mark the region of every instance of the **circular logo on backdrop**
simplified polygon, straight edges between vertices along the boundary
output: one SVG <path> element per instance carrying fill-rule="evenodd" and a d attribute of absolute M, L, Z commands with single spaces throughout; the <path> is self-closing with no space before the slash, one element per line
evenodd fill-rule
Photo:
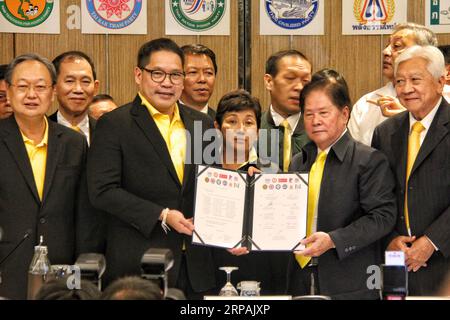
<path fill-rule="evenodd" d="M 0 11 L 5 18 L 11 23 L 19 27 L 34 27 L 39 25 L 46 21 L 50 15 L 53 9 L 53 0 L 24 0 L 20 1 L 14 0 L 4 0 L 0 2 Z"/>
<path fill-rule="evenodd" d="M 110 29 L 121 29 L 130 25 L 137 19 L 142 9 L 142 0 L 86 0 L 86 6 L 90 16 L 93 18 L 95 22 L 104 27 Z"/>
<path fill-rule="evenodd" d="M 194 31 L 204 31 L 212 28 L 219 23 L 224 15 L 226 6 L 226 0 L 170 0 L 170 6 L 172 14 L 178 23 L 185 28 Z"/>
<path fill-rule="evenodd" d="M 299 29 L 304 27 L 312 21 L 318 12 L 319 4 L 319 0 L 304 0 L 298 1 L 276 0 L 265 0 L 265 6 L 266 12 L 272 21 L 280 27 L 286 29 Z"/>

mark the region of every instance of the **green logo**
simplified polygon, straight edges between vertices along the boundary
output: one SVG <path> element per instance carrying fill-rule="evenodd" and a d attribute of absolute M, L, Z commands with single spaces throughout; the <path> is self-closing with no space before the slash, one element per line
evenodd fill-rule
<path fill-rule="evenodd" d="M 3 16 L 11 23 L 19 27 L 29 28 L 30 27 L 34 27 L 41 24 L 47 20 L 51 13 L 54 5 L 52 0 L 0 0 L 0 11 Z"/>
<path fill-rule="evenodd" d="M 192 31 L 204 31 L 212 28 L 219 23 L 224 15 L 226 6 L 226 0 L 171 0 L 170 5 L 171 11 L 174 17 L 181 26 Z"/>

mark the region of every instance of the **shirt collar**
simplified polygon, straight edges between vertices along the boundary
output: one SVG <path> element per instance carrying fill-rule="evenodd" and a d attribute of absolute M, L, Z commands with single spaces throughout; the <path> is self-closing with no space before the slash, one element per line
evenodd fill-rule
<path fill-rule="evenodd" d="M 86 113 L 85 117 L 77 124 L 78 127 L 85 136 L 89 136 L 89 117 L 87 113 Z M 64 117 L 60 111 L 58 111 L 57 114 L 57 122 L 60 124 L 70 128 L 72 127 L 72 124 L 67 120 Z"/>
<path fill-rule="evenodd" d="M 323 151 L 328 155 L 329 152 L 334 145 L 346 134 L 347 130 L 347 128 L 346 128 L 337 140 L 327 148 L 325 150 L 321 150 L 318 146 L 317 149 L 317 154 L 318 154 Z"/>
<path fill-rule="evenodd" d="M 209 103 L 207 103 L 204 107 L 204 108 L 199 111 L 205 114 L 208 114 Z M 179 98 L 179 102 L 184 105 L 187 106 L 189 105 L 185 103 L 180 99 Z"/>
<path fill-rule="evenodd" d="M 201 111 L 202 113 L 207 114 L 208 113 L 208 109 L 209 105 L 208 102 L 203 109 Z"/>
<path fill-rule="evenodd" d="M 44 117 L 45 125 L 45 129 L 43 139 L 37 144 L 35 144 L 33 140 L 30 139 L 20 130 L 24 143 L 26 143 L 34 145 L 36 147 L 42 147 L 48 145 L 48 121 L 46 117 Z"/>
<path fill-rule="evenodd" d="M 153 106 L 140 92 L 138 93 L 141 99 L 142 103 L 148 110 L 150 114 L 153 118 L 158 117 L 165 116 L 169 116 L 162 113 Z M 181 117 L 179 111 L 178 105 L 176 102 L 175 105 L 174 112 L 171 123 L 173 123 L 176 121 L 181 121 Z"/>
<path fill-rule="evenodd" d="M 298 123 L 301 116 L 301 112 L 288 116 L 290 117 L 285 118 L 275 111 L 272 105 L 270 107 L 270 112 L 272 117 L 274 121 L 275 126 L 280 126 L 283 121 L 286 119 L 291 127 L 291 132 L 293 132 L 297 126 Z"/>
<path fill-rule="evenodd" d="M 427 116 L 426 116 L 420 121 L 423 126 L 425 129 L 426 132 L 430 127 L 433 120 L 442 101 L 442 99 L 441 97 L 433 109 L 429 112 Z M 409 121 L 410 131 L 411 133 L 412 127 L 418 120 L 415 119 L 411 113 L 409 113 Z"/>

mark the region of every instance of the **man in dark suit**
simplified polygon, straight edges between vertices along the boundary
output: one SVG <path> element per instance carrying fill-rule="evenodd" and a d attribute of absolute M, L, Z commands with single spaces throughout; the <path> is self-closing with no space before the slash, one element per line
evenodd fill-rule
<path fill-rule="evenodd" d="M 445 81 L 445 67 L 443 55 L 436 47 L 428 46 L 422 47 L 414 46 L 404 51 L 397 59 L 395 65 L 395 86 L 400 102 L 409 110 L 386 121 L 376 128 L 371 145 L 385 153 L 396 176 L 396 190 L 399 213 L 396 228 L 387 238 L 387 250 L 400 250 L 405 252 L 409 274 L 409 295 L 428 295 L 435 294 L 450 268 L 450 106 L 442 97 L 442 92 Z"/>
<path fill-rule="evenodd" d="M 97 79 L 94 64 L 90 57 L 84 53 L 79 51 L 69 51 L 61 54 L 53 60 L 57 75 L 56 91 L 56 95 L 59 106 L 58 111 L 51 115 L 49 119 L 77 131 L 85 136 L 89 145 L 92 139 L 95 130 L 96 120 L 92 118 L 88 115 L 88 110 L 93 98 L 98 93 L 99 82 Z"/>
<path fill-rule="evenodd" d="M 177 103 L 183 88 L 183 53 L 176 43 L 169 39 L 161 38 L 146 43 L 139 49 L 135 78 L 139 91 L 134 101 L 100 117 L 96 130 L 96 136 L 90 149 L 88 161 L 88 184 L 90 197 L 94 206 L 110 213 L 106 254 L 107 262 L 107 278 L 111 280 L 121 276 L 141 273 L 140 260 L 145 251 L 150 248 L 170 248 L 174 255 L 175 263 L 169 274 L 169 285 L 182 289 L 189 298 L 199 298 L 204 292 L 213 288 L 215 284 L 214 270 L 210 248 L 191 245 L 194 186 L 194 156 L 203 150 L 202 135 L 205 130 L 214 127 L 208 116 Z"/>
<path fill-rule="evenodd" d="M 258 152 L 261 157 L 265 158 L 269 158 L 274 162 L 279 164 L 280 170 L 286 172 L 293 156 L 298 153 L 305 144 L 309 141 L 305 132 L 303 124 L 303 116 L 299 107 L 299 95 L 303 88 L 311 79 L 311 74 L 312 66 L 308 59 L 300 52 L 296 50 L 277 51 L 267 59 L 264 79 L 265 85 L 270 94 L 271 102 L 269 109 L 262 116 Z"/>
<path fill-rule="evenodd" d="M 85 53 L 78 51 L 67 51 L 54 58 L 52 62 L 55 67 L 57 79 L 56 82 L 56 96 L 59 106 L 58 111 L 49 116 L 49 119 L 62 125 L 77 131 L 85 137 L 89 146 L 93 138 L 96 124 L 96 120 L 89 115 L 89 107 L 98 91 L 99 85 L 94 64 L 91 58 Z M 106 242 L 106 218 L 104 213 L 98 211 L 91 217 L 91 221 L 86 225 L 91 227 L 90 233 L 96 234 L 97 244 L 91 247 L 92 252 L 104 253 Z"/>
<path fill-rule="evenodd" d="M 351 104 L 347 89 L 341 83 L 324 79 L 311 82 L 305 86 L 300 96 L 300 105 L 304 114 L 305 130 L 311 140 L 292 161 L 291 170 L 298 171 L 309 171 L 307 236 L 302 242 L 307 247 L 291 258 L 288 274 L 288 292 L 293 295 L 310 295 L 312 287 L 315 294 L 327 295 L 334 299 L 375 299 L 380 296 L 377 290 L 370 290 L 367 286 L 368 266 L 379 265 L 381 261 L 380 239 L 393 229 L 396 217 L 396 208 L 394 190 L 394 178 L 385 155 L 380 152 L 355 141 L 347 131 L 346 126 L 349 117 Z"/>
<path fill-rule="evenodd" d="M 0 168 L 0 225 L 5 232 L 0 245 L 0 260 L 2 260 L 27 233 L 28 237 L 4 263 L 0 268 L 2 273 L 2 280 L 0 284 L 0 296 L 24 300 L 27 296 L 27 273 L 34 251 L 33 247 L 38 243 L 39 236 L 43 235 L 44 245 L 48 245 L 49 259 L 52 264 L 73 264 L 77 252 L 85 251 L 89 235 L 85 235 L 83 227 L 91 214 L 88 200 L 85 176 L 85 166 L 87 147 L 85 139 L 74 131 L 47 120 L 45 116 L 53 100 L 56 77 L 53 65 L 46 59 L 34 54 L 27 54 L 15 58 L 8 67 L 6 78 L 8 86 L 7 93 L 13 112 L 13 116 L 0 121 L 0 156 L 2 164 Z"/>
<path fill-rule="evenodd" d="M 307 57 L 297 50 L 286 50 L 277 52 L 271 55 L 266 62 L 264 80 L 266 88 L 270 94 L 271 105 L 261 118 L 261 129 L 259 133 L 257 151 L 260 158 L 270 159 L 272 163 L 277 164 L 281 171 L 287 172 L 292 158 L 309 141 L 305 132 L 303 122 L 303 117 L 299 107 L 299 95 L 305 84 L 311 80 L 312 65 Z M 273 252 L 270 256 L 269 266 L 277 277 L 278 286 L 274 292 L 286 292 L 286 270 L 290 255 L 285 252 Z"/>
<path fill-rule="evenodd" d="M 205 46 L 200 44 L 191 44 L 182 47 L 185 61 L 184 66 L 185 75 L 184 88 L 181 95 L 180 102 L 193 109 L 209 115 L 212 120 L 214 120 L 217 112 L 209 105 L 209 101 L 213 93 L 216 79 L 217 71 L 216 55 L 212 50 Z"/>

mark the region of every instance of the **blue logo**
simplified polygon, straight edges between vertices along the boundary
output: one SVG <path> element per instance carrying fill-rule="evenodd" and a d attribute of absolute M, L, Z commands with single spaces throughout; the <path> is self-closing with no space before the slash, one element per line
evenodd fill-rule
<path fill-rule="evenodd" d="M 86 6 L 91 17 L 100 25 L 108 29 L 122 29 L 132 24 L 138 17 L 142 9 L 142 0 L 102 0 L 104 1 L 96 0 L 86 0 Z"/>
<path fill-rule="evenodd" d="M 285 0 L 265 0 L 265 8 L 267 13 L 271 20 L 281 28 L 293 30 L 294 29 L 301 29 L 311 22 L 317 14 L 319 6 L 319 0 L 301 0 L 297 1 Z"/>

